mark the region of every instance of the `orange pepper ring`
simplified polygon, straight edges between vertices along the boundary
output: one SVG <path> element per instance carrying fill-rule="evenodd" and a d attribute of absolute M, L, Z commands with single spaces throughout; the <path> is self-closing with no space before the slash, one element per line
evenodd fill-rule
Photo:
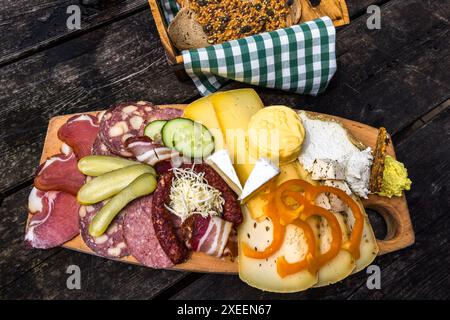
<path fill-rule="evenodd" d="M 279 223 L 278 218 L 274 212 L 273 206 L 269 203 L 264 209 L 266 216 L 271 219 L 273 227 L 272 226 L 273 234 L 273 239 L 271 244 L 262 251 L 258 251 L 252 248 L 246 243 L 243 240 L 241 243 L 242 249 L 245 256 L 252 258 L 260 259 L 264 259 L 269 257 L 279 250 L 282 245 L 284 241 L 285 230 L 285 226 Z"/>
<path fill-rule="evenodd" d="M 316 258 L 316 263 L 319 269 L 324 265 L 339 254 L 341 248 L 342 242 L 342 233 L 341 228 L 337 219 L 334 214 L 323 208 L 315 205 L 310 207 L 310 210 L 303 212 L 300 217 L 302 220 L 306 220 L 308 218 L 312 216 L 320 216 L 327 220 L 329 228 L 331 229 L 332 239 L 329 249 L 325 253 L 319 254 Z"/>
<path fill-rule="evenodd" d="M 360 246 L 364 225 L 364 218 L 362 214 L 361 210 L 358 204 L 344 191 L 340 189 L 332 187 L 326 186 L 317 186 L 314 191 L 314 198 L 316 198 L 319 194 L 324 193 L 331 193 L 337 196 L 347 204 L 351 210 L 355 221 L 352 230 L 350 238 L 348 242 L 344 243 L 343 247 L 351 253 L 354 259 L 358 259 L 360 256 Z"/>
<path fill-rule="evenodd" d="M 313 191 L 314 186 L 304 180 L 296 179 L 286 181 L 279 186 L 276 191 L 274 198 L 278 212 L 280 216 L 280 221 L 283 225 L 287 225 L 296 219 L 309 203 L 308 199 L 309 200 L 313 194 L 312 189 Z M 301 192 L 292 190 L 295 187 L 299 187 L 305 192 L 301 197 L 303 198 L 296 197 L 295 200 L 299 203 L 300 207 L 295 209 L 293 209 L 285 203 L 284 198 L 287 193 L 296 193 L 299 197 Z M 293 198 L 292 196 L 288 195 L 286 196 Z"/>
<path fill-rule="evenodd" d="M 298 219 L 294 221 L 293 220 L 292 224 L 302 229 L 304 232 L 307 242 L 308 250 L 305 254 L 304 258 L 298 262 L 292 263 L 287 262 L 285 256 L 280 256 L 277 260 L 277 273 L 283 278 L 289 275 L 297 273 L 305 269 L 307 269 L 311 274 L 315 274 L 317 271 L 317 267 L 315 263 L 315 251 L 316 249 L 315 236 L 311 228 L 307 222 Z"/>

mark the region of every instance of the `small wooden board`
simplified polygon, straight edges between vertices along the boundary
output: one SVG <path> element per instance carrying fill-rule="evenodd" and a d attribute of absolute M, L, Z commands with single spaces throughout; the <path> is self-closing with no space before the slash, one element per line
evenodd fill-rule
<path fill-rule="evenodd" d="M 387 227 L 387 234 L 385 239 L 378 241 L 380 255 L 402 249 L 414 243 L 414 233 L 405 196 L 392 198 L 393 199 L 371 195 L 368 200 L 363 200 L 364 207 L 369 208 L 379 213 L 384 217 Z M 237 261 L 233 261 L 228 258 L 218 259 L 202 253 L 194 252 L 188 261 L 173 267 L 173 269 L 200 272 L 225 273 L 238 273 L 238 268 Z M 73 115 L 64 115 L 55 117 L 50 120 L 40 162 L 44 162 L 47 158 L 55 154 L 60 153 L 60 149 L 62 142 L 58 139 L 57 134 L 58 129 Z M 350 120 L 332 116 L 334 118 L 344 124 L 344 125 L 350 133 L 365 145 L 374 148 L 376 143 L 378 130 L 367 125 Z M 86 246 L 80 235 L 65 243 L 63 247 L 85 253 L 96 254 Z M 129 263 L 140 264 L 133 257 L 129 256 L 118 260 Z M 395 152 L 391 143 L 388 148 L 387 153 L 395 158 Z M 167 105 L 159 107 L 169 107 L 183 109 L 186 105 Z"/>

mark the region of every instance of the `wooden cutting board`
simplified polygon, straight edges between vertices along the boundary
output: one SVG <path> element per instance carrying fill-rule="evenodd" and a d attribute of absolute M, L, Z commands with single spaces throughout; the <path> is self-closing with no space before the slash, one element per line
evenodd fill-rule
<path fill-rule="evenodd" d="M 378 212 L 384 217 L 387 227 L 387 233 L 385 239 L 377 240 L 380 251 L 379 255 L 402 249 L 414 243 L 414 233 L 405 196 L 392 198 L 393 199 L 371 195 L 368 200 L 363 200 L 364 207 Z M 194 252 L 188 261 L 173 267 L 173 269 L 200 272 L 227 273 L 238 273 L 238 268 L 237 261 L 233 261 L 228 258 L 220 259 L 201 253 Z M 44 162 L 47 158 L 55 154 L 60 153 L 60 149 L 62 142 L 58 139 L 57 134 L 58 129 L 73 115 L 64 115 L 55 117 L 50 120 L 40 163 Z M 375 148 L 378 133 L 377 129 L 361 123 L 337 117 L 331 116 L 342 123 L 349 131 L 353 135 L 365 145 Z M 86 246 L 80 235 L 65 243 L 63 247 L 85 253 L 92 254 L 96 254 Z M 129 256 L 118 260 L 129 263 L 140 264 L 133 257 Z M 395 152 L 391 143 L 388 148 L 387 153 L 395 158 Z M 169 107 L 183 109 L 186 105 L 167 105 L 159 107 Z M 90 114 L 96 114 L 95 111 Z"/>

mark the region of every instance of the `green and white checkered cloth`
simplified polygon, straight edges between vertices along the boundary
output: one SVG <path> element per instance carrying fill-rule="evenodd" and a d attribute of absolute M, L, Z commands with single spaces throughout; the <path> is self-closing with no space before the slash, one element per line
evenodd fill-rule
<path fill-rule="evenodd" d="M 303 94 L 317 95 L 325 90 L 336 69 L 335 45 L 336 33 L 332 21 L 328 16 L 313 21 L 270 32 L 264 33 L 203 48 L 182 51 L 184 66 L 187 72 L 202 95 L 207 95 L 219 89 L 229 79 L 260 86 L 285 90 Z M 166 10 L 178 7 L 169 5 L 173 0 L 163 0 L 167 20 L 174 16 L 175 11 Z"/>

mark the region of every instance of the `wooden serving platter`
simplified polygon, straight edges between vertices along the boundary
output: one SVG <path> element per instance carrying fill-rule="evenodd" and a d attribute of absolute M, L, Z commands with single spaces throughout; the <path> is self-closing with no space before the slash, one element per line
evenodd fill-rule
<path fill-rule="evenodd" d="M 387 229 L 387 233 L 385 239 L 377 240 L 380 251 L 379 255 L 399 250 L 404 248 L 414 243 L 415 238 L 413 229 L 405 196 L 391 198 L 391 199 L 374 195 L 370 195 L 368 200 L 363 200 L 364 207 L 375 211 L 381 214 L 386 221 Z M 202 253 L 194 252 L 188 261 L 182 264 L 176 265 L 171 269 L 199 272 L 226 273 L 238 273 L 238 262 L 228 258 L 218 259 Z M 63 115 L 52 118 L 49 123 L 40 163 L 44 162 L 47 158 L 55 154 L 60 153 L 60 149 L 62 142 L 58 139 L 57 134 L 58 129 L 73 115 Z M 361 123 L 339 117 L 329 116 L 340 121 L 350 133 L 364 144 L 373 148 L 375 147 L 378 133 L 377 129 Z M 86 246 L 80 235 L 65 243 L 63 247 L 85 253 L 92 254 L 96 254 Z M 132 257 L 130 256 L 117 260 L 129 263 L 140 264 Z M 395 158 L 395 152 L 391 143 L 386 152 Z M 169 107 L 183 109 L 186 105 L 167 105 L 159 107 Z M 90 114 L 96 114 L 95 111 Z"/>

